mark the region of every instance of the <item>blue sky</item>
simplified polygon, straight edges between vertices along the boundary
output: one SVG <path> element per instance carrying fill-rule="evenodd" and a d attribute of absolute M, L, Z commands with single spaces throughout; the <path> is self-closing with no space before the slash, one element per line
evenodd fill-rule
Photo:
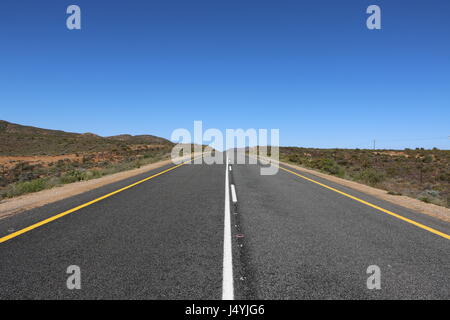
<path fill-rule="evenodd" d="M 370 0 L 321 1 L 251 0 L 157 0 L 148 1 L 52 0 L 7 0 L 0 2 L 0 119 L 18 123 L 77 132 L 92 132 L 103 135 L 148 133 L 168 138 L 176 127 L 192 129 L 194 120 L 202 120 L 205 128 L 280 128 L 281 145 L 358 148 L 370 147 L 374 138 L 382 148 L 427 147 L 450 148 L 450 99 L 450 0 Z M 82 31 L 69 31 L 66 27 L 66 7 L 71 4 L 80 5 L 82 12 Z M 371 31 L 366 28 L 366 8 L 373 3 L 382 8 L 382 30 Z"/>

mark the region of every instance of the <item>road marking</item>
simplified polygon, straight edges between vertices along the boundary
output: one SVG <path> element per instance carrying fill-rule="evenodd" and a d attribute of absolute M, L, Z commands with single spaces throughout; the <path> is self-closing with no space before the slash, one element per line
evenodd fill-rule
<path fill-rule="evenodd" d="M 223 267 L 223 275 L 222 296 L 222 300 L 234 300 L 233 268 L 232 261 L 231 229 L 230 207 L 229 184 L 229 176 L 227 166 L 225 168 L 225 198 L 224 221 L 224 240 Z"/>
<path fill-rule="evenodd" d="M 283 170 L 306 180 L 314 183 L 347 197 L 373 208 L 383 212 L 415 226 L 428 231 L 432 233 L 440 236 L 450 241 L 450 235 L 444 233 L 432 228 L 415 221 L 407 218 L 395 213 L 368 202 L 334 188 L 326 185 L 319 182 L 297 173 L 288 169 L 286 169 L 278 165 L 279 168 Z"/>
<path fill-rule="evenodd" d="M 231 184 L 232 198 L 232 202 L 235 203 L 237 202 L 237 198 L 236 194 L 235 185 L 233 184 Z"/>
<path fill-rule="evenodd" d="M 110 197 L 121 192 L 154 178 L 175 169 L 194 160 L 192 159 L 182 163 L 165 170 L 136 182 L 127 186 L 107 194 L 91 201 L 85 203 L 76 207 L 63 212 L 41 221 L 22 229 L 1 238 L 0 239 L 0 244 L 5 242 L 37 228 L 56 220 L 81 209 L 89 206 L 102 200 Z"/>

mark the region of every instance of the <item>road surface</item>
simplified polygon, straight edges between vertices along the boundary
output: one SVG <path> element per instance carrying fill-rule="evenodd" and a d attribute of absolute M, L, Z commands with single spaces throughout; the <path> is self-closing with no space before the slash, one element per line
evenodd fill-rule
<path fill-rule="evenodd" d="M 391 204 L 311 175 L 283 170 L 272 176 L 260 176 L 261 164 L 186 164 L 177 167 L 169 166 L 70 198 L 0 220 L 0 299 L 343 299 L 450 299 L 450 224 Z M 81 289 L 69 290 L 67 284 L 69 266 L 79 266 Z M 377 266 L 380 271 L 380 289 L 368 290 L 367 283 L 369 266 Z M 391 215 L 376 208 L 385 210 L 398 216 Z"/>

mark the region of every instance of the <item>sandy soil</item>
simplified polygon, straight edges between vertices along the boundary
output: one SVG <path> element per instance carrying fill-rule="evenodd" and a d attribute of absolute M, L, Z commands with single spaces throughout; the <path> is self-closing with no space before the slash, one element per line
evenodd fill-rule
<path fill-rule="evenodd" d="M 89 156 L 94 158 L 92 160 L 99 162 L 107 159 L 113 161 L 122 158 L 119 156 L 113 155 L 109 152 L 91 152 L 89 153 L 70 154 L 62 155 L 48 156 L 44 155 L 32 156 L 0 156 L 0 165 L 4 165 L 8 168 L 15 166 L 18 162 L 27 162 L 31 164 L 41 164 L 46 165 L 53 162 L 53 163 L 61 160 L 82 161 L 84 156 Z M 130 148 L 133 150 L 153 150 L 159 148 L 163 148 L 163 145 L 132 145 Z"/>
<path fill-rule="evenodd" d="M 158 168 L 172 163 L 172 160 L 166 160 L 147 165 L 140 168 L 121 172 L 96 179 L 69 184 L 59 187 L 25 195 L 10 199 L 6 199 L 0 202 L 0 219 L 8 217 L 14 214 L 42 206 L 46 204 L 61 200 L 102 186 L 144 173 L 150 170 Z"/>
<path fill-rule="evenodd" d="M 282 164 L 300 171 L 311 174 L 324 179 L 328 180 L 364 193 L 389 202 L 415 211 L 424 214 L 434 217 L 447 222 L 450 222 L 450 209 L 436 205 L 423 202 L 422 201 L 405 196 L 388 195 L 387 191 L 375 188 L 352 181 L 347 180 L 326 174 L 310 169 L 305 168 L 295 165 L 283 162 L 273 161 L 276 163 L 282 163 Z"/>
<path fill-rule="evenodd" d="M 74 160 L 81 160 L 83 156 L 78 156 L 74 154 L 66 154 L 68 155 L 50 156 L 0 156 L 0 165 L 4 165 L 9 168 L 14 166 L 19 162 L 28 162 L 32 164 L 39 164 L 37 163 L 47 164 L 51 162 L 56 162 L 59 160 L 64 160 L 68 159 L 73 161 Z"/>
<path fill-rule="evenodd" d="M 0 164 L 5 163 L 7 163 L 13 161 L 17 162 L 21 161 L 34 162 L 52 162 L 60 160 L 69 159 L 73 160 L 77 158 L 78 157 L 74 154 L 66 154 L 68 155 L 50 156 L 0 156 Z"/>
<path fill-rule="evenodd" d="M 409 157 L 405 152 L 401 151 L 385 151 L 383 152 L 375 152 L 375 154 L 384 155 L 394 156 L 398 156 Z"/>

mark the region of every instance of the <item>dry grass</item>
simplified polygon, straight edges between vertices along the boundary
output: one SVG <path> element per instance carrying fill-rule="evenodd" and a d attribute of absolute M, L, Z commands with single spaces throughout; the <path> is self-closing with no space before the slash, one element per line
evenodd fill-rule
<path fill-rule="evenodd" d="M 342 178 L 358 182 L 385 190 L 392 195 L 404 195 L 421 200 L 427 203 L 431 203 L 450 208 L 450 150 L 425 150 L 421 149 L 400 151 L 386 150 L 330 149 L 318 149 L 287 147 L 281 147 L 279 160 L 313 169 Z"/>
<path fill-rule="evenodd" d="M 109 137 L 103 137 L 93 134 L 82 134 L 37 128 L 0 121 L 0 199 L 14 197 L 24 194 L 39 191 L 74 182 L 90 180 L 121 171 L 137 168 L 147 164 L 167 159 L 174 144 L 165 139 L 149 135 L 142 135 L 138 136 L 124 135 Z"/>

